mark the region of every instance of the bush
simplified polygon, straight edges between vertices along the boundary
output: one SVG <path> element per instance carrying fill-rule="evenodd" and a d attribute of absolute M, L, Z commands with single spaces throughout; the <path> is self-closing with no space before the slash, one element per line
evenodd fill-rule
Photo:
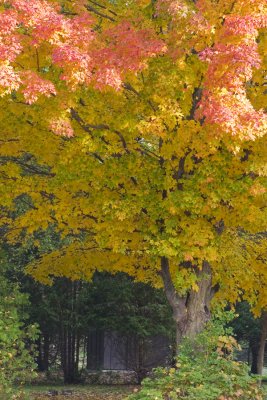
<path fill-rule="evenodd" d="M 22 385 L 26 379 L 34 375 L 34 366 L 31 342 L 36 338 L 37 329 L 33 325 L 26 327 L 22 322 L 23 309 L 28 299 L 15 288 L 1 280 L 0 285 L 0 400 L 23 399 Z"/>
<path fill-rule="evenodd" d="M 257 380 L 248 374 L 248 366 L 244 363 L 235 361 L 233 355 L 235 350 L 238 349 L 238 345 L 234 338 L 229 335 L 229 329 L 225 329 L 221 321 L 215 320 L 207 325 L 206 329 L 194 340 L 185 339 L 181 347 L 175 368 L 158 368 L 153 371 L 153 376 L 143 381 L 141 391 L 130 396 L 128 400 L 230 400 L 264 400 L 262 390 L 258 384 Z"/>

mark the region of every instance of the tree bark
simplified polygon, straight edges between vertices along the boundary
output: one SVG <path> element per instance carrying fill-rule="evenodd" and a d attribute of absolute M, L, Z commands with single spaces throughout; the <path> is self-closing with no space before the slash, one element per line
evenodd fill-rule
<path fill-rule="evenodd" d="M 78 376 L 79 370 L 80 353 L 80 339 L 81 339 L 79 334 L 77 332 L 76 334 L 76 342 L 75 347 L 76 345 L 75 354 L 75 372 L 76 376 Z"/>
<path fill-rule="evenodd" d="M 38 351 L 36 360 L 38 369 L 39 372 L 43 372 L 43 363 L 42 348 L 41 337 L 39 336 L 37 341 L 36 343 L 37 347 L 37 351 Z"/>
<path fill-rule="evenodd" d="M 50 341 L 49 334 L 47 333 L 43 333 L 38 339 L 37 343 L 38 353 L 37 360 L 38 370 L 41 372 L 48 371 L 49 367 L 49 355 Z"/>
<path fill-rule="evenodd" d="M 48 371 L 49 367 L 49 360 L 50 342 L 50 338 L 48 333 L 44 333 L 44 337 L 43 352 L 43 369 L 44 371 Z"/>
<path fill-rule="evenodd" d="M 257 340 L 250 340 L 249 344 L 249 348 L 251 352 L 252 359 L 251 366 L 251 373 L 253 374 L 257 374 L 258 372 L 257 366 L 258 364 L 258 360 L 259 344 L 258 337 Z"/>
<path fill-rule="evenodd" d="M 198 333 L 202 331 L 210 317 L 210 303 L 215 292 L 212 286 L 211 268 L 207 262 L 203 262 L 202 269 L 197 269 L 198 283 L 198 291 L 191 290 L 184 296 L 180 296 L 176 291 L 170 274 L 169 261 L 166 257 L 161 257 L 161 275 L 163 280 L 166 296 L 173 310 L 173 316 L 176 326 L 176 352 L 178 353 L 180 343 L 184 337 L 194 338 Z"/>
<path fill-rule="evenodd" d="M 66 329 L 63 325 L 62 327 L 60 340 L 61 358 L 61 362 L 64 375 L 64 382 L 66 381 L 67 377 L 67 365 L 68 361 L 67 352 L 67 342 L 66 333 Z"/>
<path fill-rule="evenodd" d="M 262 315 L 261 330 L 261 334 L 259 342 L 257 362 L 257 374 L 262 375 L 263 371 L 264 363 L 264 359 L 265 351 L 267 336 L 267 311 L 264 311 Z"/>

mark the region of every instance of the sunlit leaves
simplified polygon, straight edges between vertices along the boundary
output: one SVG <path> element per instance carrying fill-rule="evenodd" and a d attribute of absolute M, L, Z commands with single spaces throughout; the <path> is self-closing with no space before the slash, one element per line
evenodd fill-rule
<path fill-rule="evenodd" d="M 159 257 L 169 257 L 172 277 L 178 291 L 197 290 L 196 272 L 204 260 L 211 264 L 214 281 L 222 286 L 217 301 L 236 301 L 243 295 L 259 309 L 266 305 L 259 282 L 267 278 L 263 252 L 264 238 L 255 241 L 253 235 L 266 230 L 266 182 L 265 91 L 266 39 L 264 2 L 259 0 L 253 2 L 200 0 L 195 3 L 187 1 L 129 2 L 103 3 L 89 12 L 84 7 L 84 3 L 65 5 L 61 11 L 51 2 L 13 0 L 10 7 L 1 10 L 7 24 L 0 24 L 1 42 L 0 49 L 1 131 L 0 147 L 1 199 L 1 223 L 9 240 L 21 242 L 52 225 L 67 242 L 56 251 L 42 257 L 30 270 L 39 280 L 47 281 L 54 275 L 90 279 L 95 269 L 126 272 L 140 280 L 161 285 Z M 31 201 L 23 213 L 16 214 L 17 200 L 26 192 Z M 7 56 L 5 45 L 15 40 L 17 44 Z"/>

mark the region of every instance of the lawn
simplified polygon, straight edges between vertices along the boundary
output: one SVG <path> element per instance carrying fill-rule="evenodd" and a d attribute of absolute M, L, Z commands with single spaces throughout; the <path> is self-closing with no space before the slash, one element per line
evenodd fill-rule
<path fill-rule="evenodd" d="M 125 400 L 129 394 L 138 389 L 136 386 L 98 386 L 94 385 L 56 386 L 50 385 L 52 386 L 30 386 L 26 387 L 26 392 L 29 396 L 29 400 L 45 400 L 47 399 L 64 400 L 62 399 L 71 400 Z"/>
<path fill-rule="evenodd" d="M 120 400 L 126 400 L 128 395 L 139 389 L 138 386 L 117 386 L 83 385 L 70 385 L 66 386 L 62 385 L 46 385 L 48 386 L 40 385 L 32 385 L 25 388 L 29 400 L 46 400 L 50 399 L 59 400 Z M 267 382 L 265 384 L 267 387 Z"/>

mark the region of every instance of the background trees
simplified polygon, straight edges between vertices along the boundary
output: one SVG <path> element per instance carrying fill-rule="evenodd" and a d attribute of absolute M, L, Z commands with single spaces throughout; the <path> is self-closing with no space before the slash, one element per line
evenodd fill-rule
<path fill-rule="evenodd" d="M 100 360 L 98 368 L 94 359 L 97 349 L 91 349 L 90 342 L 92 334 L 98 339 L 103 353 L 105 344 L 101 342 L 101 334 L 109 335 L 118 334 L 121 340 L 127 337 L 131 340 L 135 340 L 137 344 L 135 351 L 142 340 L 157 335 L 163 335 L 169 338 L 170 345 L 173 339 L 173 328 L 171 313 L 162 292 L 140 283 L 135 283 L 125 275 L 112 276 L 108 274 L 97 274 L 91 283 L 79 281 L 72 282 L 64 278 L 57 279 L 52 287 L 48 287 L 32 282 L 23 289 L 29 292 L 31 301 L 30 318 L 39 324 L 41 334 L 38 343 L 39 355 L 37 361 L 40 370 L 62 369 L 64 373 L 64 380 L 68 383 L 81 381 L 81 369 L 99 369 L 103 368 Z M 128 365 L 139 374 L 144 374 L 145 367 L 141 358 L 135 366 L 134 361 L 136 354 L 128 354 L 133 359 Z M 118 359 L 120 354 L 115 354 Z"/>
<path fill-rule="evenodd" d="M 251 355 L 252 360 L 247 359 L 251 364 L 251 373 L 256 374 L 262 375 L 264 364 L 264 358 L 266 343 L 266 312 L 262 312 L 262 317 L 255 319 L 247 303 L 241 303 L 237 305 L 237 310 L 239 317 L 234 320 L 232 325 L 238 341 L 242 341 L 249 347 L 248 352 L 248 357 Z"/>
<path fill-rule="evenodd" d="M 19 304 L 19 299 L 25 299 L 23 307 L 19 309 L 20 320 L 37 325 L 39 333 L 35 340 L 36 348 L 35 359 L 38 371 L 47 373 L 55 371 L 55 376 L 62 371 L 66 383 L 79 382 L 83 379 L 80 373 L 85 369 L 103 369 L 103 360 L 99 360 L 98 366 L 94 357 L 103 353 L 106 345 L 102 339 L 103 335 L 110 336 L 117 334 L 120 341 L 127 339 L 133 343 L 132 350 L 128 353 L 129 361 L 127 368 L 135 370 L 141 379 L 146 371 L 142 346 L 144 341 L 160 335 L 168 338 L 170 347 L 174 339 L 174 327 L 172 321 L 171 311 L 162 290 L 155 289 L 145 284 L 135 282 L 125 274 L 96 273 L 92 282 L 80 281 L 72 281 L 66 278 L 57 278 L 52 286 L 43 285 L 24 274 L 24 269 L 29 260 L 38 256 L 39 249 L 29 243 L 27 250 L 20 247 L 6 245 L 2 251 L 3 259 L 2 264 L 6 272 L 1 273 L 9 285 L 18 285 L 16 304 Z M 46 232 L 41 241 L 43 247 L 56 247 L 56 242 L 53 232 Z M 97 339 L 100 347 L 98 354 L 96 349 L 91 347 L 91 339 L 92 335 Z M 119 354 L 118 350 L 114 348 L 115 357 L 122 357 L 120 365 L 124 365 L 125 354 Z M 169 354 L 171 359 L 172 350 Z"/>

